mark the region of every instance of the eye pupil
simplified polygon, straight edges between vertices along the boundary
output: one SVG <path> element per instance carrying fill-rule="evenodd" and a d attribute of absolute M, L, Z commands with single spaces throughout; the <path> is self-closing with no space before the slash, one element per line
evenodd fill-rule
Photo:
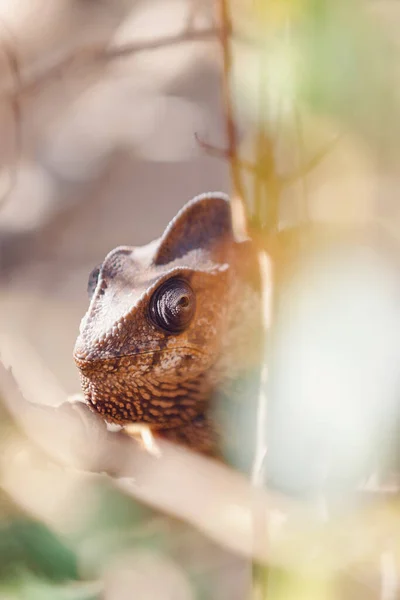
<path fill-rule="evenodd" d="M 185 308 L 189 307 L 190 301 L 188 297 L 189 296 L 182 296 L 179 301 L 178 303 L 180 307 Z"/>
<path fill-rule="evenodd" d="M 195 313 L 195 295 L 188 282 L 180 278 L 171 278 L 161 284 L 159 288 L 155 291 L 150 301 L 149 311 L 151 319 L 156 326 L 171 334 L 178 334 L 185 330 L 189 325 Z"/>

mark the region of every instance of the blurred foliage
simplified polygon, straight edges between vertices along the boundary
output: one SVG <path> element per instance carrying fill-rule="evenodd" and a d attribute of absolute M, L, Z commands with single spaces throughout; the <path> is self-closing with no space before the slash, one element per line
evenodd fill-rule
<path fill-rule="evenodd" d="M 398 96 L 390 45 L 361 2 L 345 0 L 238 0 L 230 3 L 234 28 L 245 32 L 248 44 L 234 45 L 233 70 L 235 95 L 255 126 L 254 142 L 256 159 L 252 175 L 256 181 L 251 199 L 257 216 L 268 214 L 265 220 L 273 227 L 278 225 L 280 190 L 273 160 L 274 145 L 280 133 L 292 127 L 296 112 L 305 113 L 313 121 L 328 120 L 340 131 L 352 131 L 366 138 L 371 149 L 384 142 L 387 150 L 394 150 L 399 132 Z M 197 558 L 207 556 L 207 549 L 195 547 L 201 537 L 190 527 L 140 504 L 117 490 L 105 475 L 87 481 L 88 510 L 81 512 L 84 516 L 68 534 L 59 532 L 26 514 L 5 497 L 1 498 L 0 543 L 0 597 L 46 600 L 92 599 L 104 597 L 103 582 L 106 571 L 121 558 L 135 552 L 150 552 L 156 559 L 166 557 L 181 566 L 193 589 L 193 598 L 214 598 L 213 572 Z M 260 372 L 248 374 L 248 379 L 232 382 L 234 389 L 216 403 L 217 416 L 226 434 L 225 456 L 231 465 L 248 474 L 253 466 L 255 450 L 254 444 L 260 376 Z M 258 563 L 254 566 L 255 586 L 259 586 L 260 597 L 272 599 L 329 600 L 336 596 L 336 581 L 332 582 L 330 574 L 307 574 L 264 567 Z M 311 236 L 301 228 L 275 238 L 277 281 L 283 274 L 284 255 L 288 247 L 310 242 Z M 9 421 L 5 418 L 1 424 L 2 443 L 9 434 Z M 398 520 L 398 506 L 389 517 Z M 288 436 L 285 441 L 287 448 L 293 440 Z M 282 471 L 280 454 L 276 461 Z M 312 472 L 304 464 L 302 471 Z M 323 239 L 327 232 L 318 230 Z M 269 420 L 268 427 L 275 427 Z M 304 133 L 307 143 L 307 128 Z"/>
<path fill-rule="evenodd" d="M 322 116 L 335 122 L 340 131 L 351 129 L 376 142 L 395 143 L 398 135 L 398 91 L 396 83 L 396 67 L 393 60 L 393 48 L 369 12 L 366 2 L 339 0 L 276 0 L 272 2 L 260 0 L 252 5 L 245 0 L 233 4 L 233 18 L 238 27 L 245 21 L 253 48 L 237 44 L 236 92 L 239 98 L 245 99 L 251 118 L 266 120 L 273 132 L 278 120 L 281 127 L 293 127 L 293 112 L 299 110 L 315 117 Z M 387 127 L 389 114 L 394 127 Z"/>
<path fill-rule="evenodd" d="M 189 534 L 190 546 L 193 546 L 194 532 L 187 527 L 160 515 L 136 502 L 113 488 L 111 482 L 105 478 L 87 489 L 93 511 L 77 529 L 73 529 L 66 535 L 60 535 L 42 523 L 23 515 L 18 507 L 12 507 L 13 514 L 7 518 L 5 514 L 0 522 L 0 597 L 29 599 L 82 600 L 98 598 L 103 586 L 102 581 L 105 573 L 124 556 L 129 557 L 133 552 L 146 556 L 149 551 L 153 559 L 162 561 L 166 558 L 180 562 L 179 545 Z M 200 565 L 191 564 L 190 557 L 186 562 L 186 576 L 193 586 L 194 598 L 212 598 L 212 583 Z"/>
<path fill-rule="evenodd" d="M 37 576 L 57 582 L 68 580 L 77 579 L 78 571 L 76 557 L 72 551 L 43 524 L 28 519 L 16 518 L 8 522 L 0 522 L 0 575 L 1 579 L 14 578 L 20 571 L 31 570 Z"/>
<path fill-rule="evenodd" d="M 65 507 L 65 514 L 50 518 L 52 525 L 46 523 L 46 516 L 41 513 L 34 517 L 5 492 L 0 492 L 0 598 L 31 600 L 84 600 L 105 599 L 118 600 L 121 587 L 127 585 L 122 576 L 121 583 L 109 583 L 125 560 L 131 568 L 138 585 L 151 588 L 151 579 L 166 576 L 165 597 L 178 593 L 178 597 L 202 600 L 220 597 L 216 591 L 221 584 L 222 570 L 229 567 L 229 562 L 216 563 L 208 557 L 212 544 L 189 525 L 144 505 L 117 489 L 112 478 L 105 475 L 86 474 L 69 500 L 77 506 Z M 0 428 L 1 449 L 7 452 L 8 443 L 15 447 L 17 428 L 4 410 Z M 34 457 L 39 450 L 31 443 L 18 438 L 22 451 L 26 442 Z M 45 459 L 44 468 L 50 472 L 56 467 L 49 456 Z M 185 586 L 191 590 L 189 595 L 180 596 Z M 50 485 L 44 491 L 51 496 L 53 491 Z M 54 493 L 55 502 L 63 498 Z M 65 478 L 71 476 L 65 469 Z M 212 556 L 218 557 L 218 551 Z"/>

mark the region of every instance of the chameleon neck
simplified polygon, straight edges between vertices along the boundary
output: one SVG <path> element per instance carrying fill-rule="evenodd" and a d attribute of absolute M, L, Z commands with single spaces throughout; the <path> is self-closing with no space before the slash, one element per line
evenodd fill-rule
<path fill-rule="evenodd" d="M 192 421 L 184 425 L 180 425 L 179 427 L 160 430 L 154 432 L 155 437 L 158 437 L 194 450 L 208 456 L 218 457 L 218 449 L 220 446 L 214 423 L 208 415 L 201 415 Z"/>

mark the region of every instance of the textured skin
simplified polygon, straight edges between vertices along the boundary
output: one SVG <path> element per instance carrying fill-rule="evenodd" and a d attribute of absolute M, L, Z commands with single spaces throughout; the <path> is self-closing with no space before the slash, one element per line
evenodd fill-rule
<path fill-rule="evenodd" d="M 133 422 L 148 424 L 155 433 L 206 454 L 215 454 L 218 447 L 218 436 L 207 412 L 214 389 L 242 369 L 257 351 L 257 344 L 244 326 L 244 315 L 249 307 L 254 313 L 253 329 L 257 327 L 258 309 L 258 292 L 248 273 L 249 243 L 234 241 L 229 202 L 225 195 L 214 193 L 197 197 L 188 203 L 170 223 L 161 238 L 143 247 L 119 247 L 108 253 L 100 268 L 98 281 L 87 312 L 81 323 L 80 332 L 74 350 L 74 357 L 80 372 L 85 399 L 91 409 L 102 415 L 106 421 L 122 425 Z M 174 276 L 184 277 L 196 294 L 196 312 L 187 329 L 177 335 L 169 334 L 154 325 L 149 315 L 149 302 L 155 290 L 164 282 Z"/>

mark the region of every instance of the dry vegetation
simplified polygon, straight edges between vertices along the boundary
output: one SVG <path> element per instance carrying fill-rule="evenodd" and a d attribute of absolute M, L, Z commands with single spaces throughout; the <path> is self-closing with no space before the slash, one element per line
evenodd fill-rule
<path fill-rule="evenodd" d="M 395 0 L 348 6 L 345 2 L 190 0 L 87 2 L 28 0 L 18 3 L 0 2 L 0 143 L 2 207 L 0 217 L 1 322 L 0 327 L 0 389 L 2 400 L 0 427 L 0 598 L 55 599 L 196 598 L 398 598 L 400 591 L 400 545 L 397 473 L 399 402 L 397 378 L 398 277 L 397 134 L 398 127 L 396 26 L 400 15 Z M 254 454 L 251 477 L 166 444 L 147 447 L 112 432 L 83 408 L 64 402 L 80 388 L 71 355 L 78 324 L 86 306 L 86 278 L 90 270 L 113 245 L 145 243 L 158 235 L 177 208 L 193 195 L 211 188 L 231 192 L 236 229 L 247 231 L 258 244 L 265 305 L 266 357 L 260 392 L 254 403 L 258 426 L 242 437 Z"/>

